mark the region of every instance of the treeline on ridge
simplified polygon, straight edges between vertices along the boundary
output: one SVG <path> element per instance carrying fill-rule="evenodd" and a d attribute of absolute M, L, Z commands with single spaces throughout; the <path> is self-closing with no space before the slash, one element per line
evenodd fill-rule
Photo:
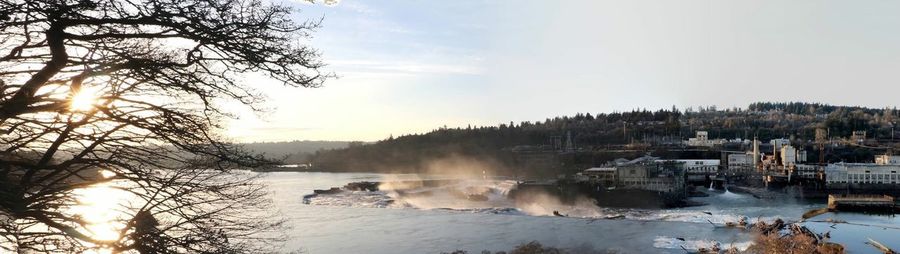
<path fill-rule="evenodd" d="M 547 150 L 558 150 L 570 137 L 577 149 L 576 154 L 595 154 L 590 156 L 579 156 L 567 162 L 581 167 L 599 163 L 614 156 L 604 157 L 595 155 L 632 144 L 674 144 L 693 136 L 700 130 L 708 131 L 710 138 L 734 138 L 767 140 L 775 138 L 790 138 L 802 142 L 814 140 L 816 129 L 826 129 L 832 138 L 849 137 L 853 131 L 866 131 L 869 139 L 893 139 L 894 127 L 898 120 L 897 110 L 893 108 L 878 109 L 852 106 L 836 106 L 824 104 L 795 102 L 785 103 L 760 102 L 751 104 L 746 109 L 738 108 L 719 109 L 713 106 L 680 110 L 675 108 L 652 111 L 644 110 L 593 114 L 581 113 L 571 116 L 561 116 L 535 122 L 506 123 L 495 126 L 472 126 L 452 128 L 443 127 L 423 134 L 414 134 L 388 138 L 374 143 L 352 145 L 346 148 L 319 151 L 307 158 L 315 170 L 344 172 L 349 171 L 421 173 L 426 164 L 431 161 L 452 156 L 499 162 L 510 167 L 517 167 L 515 149 L 524 146 Z M 568 165 L 570 169 L 578 168 L 573 165 Z"/>

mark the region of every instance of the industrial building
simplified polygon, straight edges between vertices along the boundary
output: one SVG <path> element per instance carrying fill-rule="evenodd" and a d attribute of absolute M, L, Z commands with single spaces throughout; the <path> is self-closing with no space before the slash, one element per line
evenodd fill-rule
<path fill-rule="evenodd" d="M 685 145 L 689 146 L 704 147 L 714 147 L 723 145 L 727 141 L 724 139 L 709 139 L 708 131 L 697 131 L 695 138 L 689 138 L 686 142 L 685 140 Z"/>
<path fill-rule="evenodd" d="M 617 169 L 614 167 L 594 167 L 584 170 L 582 173 L 583 176 L 587 177 L 588 180 L 598 183 L 606 187 L 615 187 L 617 182 Z"/>
<path fill-rule="evenodd" d="M 687 181 L 705 181 L 709 179 L 709 177 L 715 176 L 718 173 L 721 162 L 720 160 L 712 159 L 704 159 L 696 160 L 698 159 L 691 160 L 671 160 L 677 163 L 681 163 L 684 169 L 687 176 Z M 658 160 L 658 162 L 664 162 L 664 160 Z"/>
<path fill-rule="evenodd" d="M 727 168 L 729 173 L 734 174 L 739 174 L 743 175 L 750 174 L 756 171 L 754 156 L 752 153 L 740 154 L 727 154 Z"/>
<path fill-rule="evenodd" d="M 879 165 L 900 165 L 900 156 L 889 155 L 885 154 L 886 155 L 880 155 L 875 158 L 875 163 Z"/>
<path fill-rule="evenodd" d="M 669 193 L 676 192 L 684 192 L 686 187 L 684 171 L 681 167 L 679 163 L 672 162 L 646 161 L 645 162 L 619 166 L 617 169 L 618 186 L 627 189 L 638 189 Z"/>
<path fill-rule="evenodd" d="M 795 171 L 798 178 L 806 180 L 821 180 L 824 174 L 823 167 L 818 165 L 800 164 L 795 165 Z"/>
<path fill-rule="evenodd" d="M 891 187 L 895 188 L 900 187 L 900 165 L 889 165 L 866 163 L 839 163 L 837 164 L 830 164 L 825 167 L 825 180 L 829 188 L 840 188 L 845 187 L 864 188 L 868 186 Z"/>
<path fill-rule="evenodd" d="M 684 162 L 668 160 L 662 160 L 656 157 L 645 156 L 632 160 L 618 159 L 610 163 L 613 166 L 607 167 L 595 167 L 584 170 L 581 174 L 589 180 L 607 187 L 613 187 L 627 189 L 636 189 L 647 190 L 665 193 L 679 193 L 683 195 L 685 191 L 685 175 Z M 702 164 L 698 164 L 697 170 L 707 170 Z"/>

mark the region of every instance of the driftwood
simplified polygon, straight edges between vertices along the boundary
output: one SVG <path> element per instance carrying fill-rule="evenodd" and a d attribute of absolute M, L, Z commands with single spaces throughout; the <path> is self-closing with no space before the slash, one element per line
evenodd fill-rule
<path fill-rule="evenodd" d="M 809 219 L 828 212 L 831 211 L 826 207 L 827 208 L 813 209 L 808 211 L 803 214 L 802 217 L 803 220 Z"/>
<path fill-rule="evenodd" d="M 810 230 L 806 227 L 798 224 L 791 224 L 791 231 L 793 235 L 805 235 L 810 237 L 814 239 L 816 244 L 817 244 L 823 241 L 823 236 L 815 233 Z"/>
<path fill-rule="evenodd" d="M 785 228 L 786 226 L 785 222 L 779 218 L 775 220 L 772 224 L 769 224 L 761 220 L 760 220 L 752 226 L 753 229 L 758 231 L 763 234 L 768 234 L 777 232 Z"/>
<path fill-rule="evenodd" d="M 868 238 L 868 240 L 867 244 L 868 244 L 878 249 L 882 252 L 886 254 L 896 254 L 897 252 L 882 244 L 870 238 Z"/>

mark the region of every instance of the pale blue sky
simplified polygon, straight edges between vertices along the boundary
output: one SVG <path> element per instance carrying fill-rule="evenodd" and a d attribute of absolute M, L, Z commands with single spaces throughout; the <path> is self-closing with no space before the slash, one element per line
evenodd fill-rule
<path fill-rule="evenodd" d="M 392 134 L 421 133 L 441 126 L 492 125 L 512 121 L 532 121 L 580 112 L 603 112 L 708 105 L 744 107 L 754 101 L 800 101 L 880 107 L 900 105 L 900 1 L 727 1 L 715 0 L 693 1 L 652 0 L 606 1 L 485 1 L 367 1 L 345 0 L 334 6 L 310 5 L 299 2 L 285 2 L 303 9 L 297 19 L 324 17 L 323 25 L 310 43 L 321 50 L 330 69 L 342 77 L 316 89 L 287 89 L 269 85 L 261 90 L 269 96 L 270 113 L 257 117 L 249 115 L 231 123 L 229 134 L 241 141 L 305 140 L 380 140 Z M 248 77 L 251 82 L 271 83 L 263 78 Z"/>

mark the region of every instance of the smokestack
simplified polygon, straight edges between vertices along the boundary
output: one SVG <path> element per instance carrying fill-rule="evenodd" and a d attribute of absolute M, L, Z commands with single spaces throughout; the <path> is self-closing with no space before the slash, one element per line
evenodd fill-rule
<path fill-rule="evenodd" d="M 780 147 L 779 144 L 780 143 L 779 140 L 772 140 L 771 142 L 773 146 L 773 157 L 777 163 L 778 160 L 779 156 L 777 155 L 781 154 L 779 152 Z M 776 166 L 777 164 L 776 162 Z"/>
<path fill-rule="evenodd" d="M 758 162 L 760 161 L 759 146 L 759 142 L 755 136 L 753 143 L 753 166 L 756 167 L 758 166 Z"/>

